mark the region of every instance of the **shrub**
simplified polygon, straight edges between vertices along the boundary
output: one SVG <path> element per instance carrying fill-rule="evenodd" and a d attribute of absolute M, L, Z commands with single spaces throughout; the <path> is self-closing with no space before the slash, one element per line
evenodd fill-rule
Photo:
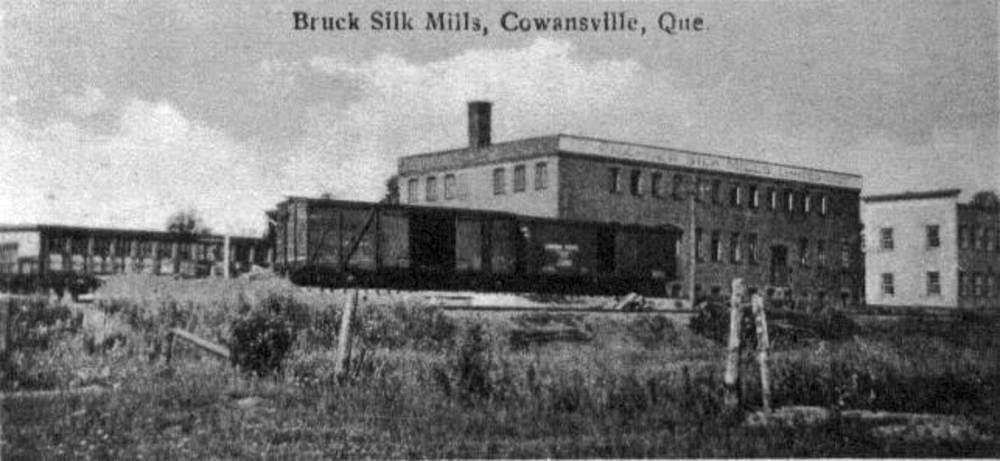
<path fill-rule="evenodd" d="M 632 336 L 641 344 L 645 347 L 651 348 L 666 342 L 672 342 L 676 340 L 676 332 L 673 323 L 663 315 L 658 315 L 654 316 L 642 316 L 629 325 L 629 330 Z"/>
<path fill-rule="evenodd" d="M 268 375 L 280 369 L 282 361 L 290 350 L 295 340 L 295 331 L 291 322 L 283 316 L 270 310 L 255 310 L 246 317 L 235 321 L 232 326 L 232 340 L 230 346 L 233 363 L 260 376 Z"/>
<path fill-rule="evenodd" d="M 715 301 L 707 303 L 704 308 L 699 311 L 690 323 L 691 330 L 697 334 L 710 339 L 720 344 L 726 344 L 728 340 L 730 317 L 730 309 L 727 304 Z M 741 337 L 741 344 L 743 348 L 756 348 L 756 336 L 753 315 L 744 315 L 742 320 Z"/>

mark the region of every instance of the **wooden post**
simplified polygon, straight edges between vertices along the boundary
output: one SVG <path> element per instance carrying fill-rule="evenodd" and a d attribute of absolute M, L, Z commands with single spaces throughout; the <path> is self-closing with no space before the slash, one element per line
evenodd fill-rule
<path fill-rule="evenodd" d="M 9 297 L 4 302 L 0 302 L 0 376 L 5 382 L 8 378 L 7 373 L 8 368 L 7 363 L 8 354 L 10 339 L 10 334 L 11 312 L 14 306 L 14 297 Z"/>
<path fill-rule="evenodd" d="M 771 402 L 770 381 L 768 360 L 770 347 L 768 331 L 765 312 L 765 304 L 764 299 L 759 293 L 753 295 L 751 301 L 754 316 L 757 335 L 758 351 L 758 360 L 760 368 L 760 372 L 762 399 L 763 408 L 765 412 L 771 412 Z"/>
<path fill-rule="evenodd" d="M 338 347 L 337 362 L 335 368 L 335 374 L 336 378 L 340 383 L 344 378 L 348 370 L 351 352 L 350 335 L 350 324 L 353 311 L 357 304 L 358 300 L 358 292 L 356 289 L 352 295 L 350 295 L 342 313 L 338 342 Z"/>
<path fill-rule="evenodd" d="M 740 351 L 741 347 L 740 343 L 741 329 L 743 314 L 743 305 L 746 294 L 746 288 L 742 279 L 738 278 L 732 281 L 732 293 L 730 307 L 730 323 L 724 379 L 724 404 L 727 411 L 733 411 L 738 407 L 740 399 L 739 379 Z"/>
<path fill-rule="evenodd" d="M 230 251 L 231 247 L 230 236 L 226 235 L 224 238 L 224 266 L 223 270 L 224 278 L 229 279 L 230 277 L 230 266 L 231 262 Z"/>

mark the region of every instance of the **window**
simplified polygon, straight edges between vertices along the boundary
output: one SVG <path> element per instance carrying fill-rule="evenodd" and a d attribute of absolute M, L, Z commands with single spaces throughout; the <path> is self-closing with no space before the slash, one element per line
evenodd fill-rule
<path fill-rule="evenodd" d="M 880 228 L 880 245 L 881 249 L 886 250 L 894 250 L 893 228 Z"/>
<path fill-rule="evenodd" d="M 620 169 L 616 167 L 609 168 L 609 188 L 610 192 L 615 193 L 621 192 L 621 186 Z"/>
<path fill-rule="evenodd" d="M 632 170 L 630 174 L 630 193 L 635 196 L 641 195 L 642 184 L 641 183 L 642 174 L 641 170 Z"/>
<path fill-rule="evenodd" d="M 437 194 L 436 177 L 431 176 L 426 179 L 425 201 L 430 202 L 437 200 Z"/>
<path fill-rule="evenodd" d="M 842 238 L 840 242 L 840 254 L 841 264 L 842 268 L 849 268 L 851 260 L 850 255 L 850 251 L 851 251 L 849 243 L 846 238 Z"/>
<path fill-rule="evenodd" d="M 938 225 L 926 225 L 926 230 L 927 248 L 936 248 L 940 247 L 940 229 Z"/>
<path fill-rule="evenodd" d="M 749 200 L 749 204 L 750 208 L 755 209 L 759 207 L 760 203 L 760 194 L 757 186 L 751 185 L 753 186 L 749 186 L 749 190 L 748 194 Z"/>
<path fill-rule="evenodd" d="M 711 183 L 711 195 L 713 204 L 722 204 L 722 182 L 719 180 L 713 180 Z"/>
<path fill-rule="evenodd" d="M 408 179 L 407 188 L 407 199 L 408 203 L 414 203 L 418 201 L 418 179 L 414 178 Z"/>
<path fill-rule="evenodd" d="M 987 228 L 985 234 L 985 249 L 990 252 L 994 251 L 995 247 L 995 241 L 992 228 Z"/>
<path fill-rule="evenodd" d="M 804 213 L 808 215 L 812 210 L 812 197 L 810 194 L 806 193 L 804 196 L 803 209 Z"/>
<path fill-rule="evenodd" d="M 700 202 L 705 202 L 707 199 L 710 192 L 710 186 L 707 181 L 699 178 L 695 182 L 697 190 L 696 198 Z"/>
<path fill-rule="evenodd" d="M 718 262 L 722 261 L 723 257 L 722 251 L 721 232 L 717 230 L 713 230 L 711 234 L 711 257 L 713 262 Z"/>
<path fill-rule="evenodd" d="M 778 208 L 778 192 L 772 188 L 768 188 L 768 209 L 773 211 Z"/>
<path fill-rule="evenodd" d="M 882 273 L 881 276 L 881 281 L 882 295 L 885 297 L 894 297 L 894 278 L 892 273 Z"/>
<path fill-rule="evenodd" d="M 988 291 L 987 295 L 991 298 L 997 297 L 997 278 L 996 274 L 990 273 L 987 279 L 987 291 Z"/>
<path fill-rule="evenodd" d="M 747 245 L 749 262 L 753 264 L 759 263 L 757 251 L 758 245 L 758 238 L 757 234 L 748 234 Z"/>
<path fill-rule="evenodd" d="M 927 272 L 927 296 L 937 295 L 941 295 L 940 277 L 940 273 L 935 271 Z"/>
<path fill-rule="evenodd" d="M 970 245 L 970 230 L 968 226 L 959 226 L 959 231 L 960 249 L 969 249 Z"/>
<path fill-rule="evenodd" d="M 493 170 L 493 187 L 494 195 L 501 195 L 505 193 L 505 170 L 502 168 L 498 168 Z"/>
<path fill-rule="evenodd" d="M 959 293 L 960 297 L 967 297 L 969 294 L 969 283 L 967 274 L 963 271 L 959 271 L 958 275 L 959 289 Z"/>
<path fill-rule="evenodd" d="M 742 199 L 742 187 L 738 184 L 732 184 L 730 191 L 730 198 L 729 196 L 730 205 L 736 207 L 740 206 Z"/>
<path fill-rule="evenodd" d="M 974 283 L 974 297 L 982 297 L 984 293 L 983 288 L 984 290 L 984 281 L 982 273 L 975 273 L 973 277 Z"/>
<path fill-rule="evenodd" d="M 454 174 L 447 174 L 444 178 L 444 200 L 450 200 L 455 197 L 456 179 Z"/>
<path fill-rule="evenodd" d="M 651 194 L 656 197 L 662 197 L 663 194 L 661 189 L 662 187 L 662 182 L 663 174 L 658 172 L 651 173 Z"/>
<path fill-rule="evenodd" d="M 674 176 L 674 180 L 672 186 L 672 195 L 675 199 L 679 199 L 683 198 L 684 192 L 684 187 L 685 177 L 682 175 L 678 174 Z"/>
<path fill-rule="evenodd" d="M 819 211 L 821 216 L 826 216 L 828 213 L 828 199 L 826 195 L 821 195 L 820 198 L 820 204 Z"/>
<path fill-rule="evenodd" d="M 535 189 L 537 190 L 546 189 L 548 186 L 548 180 L 547 163 L 543 162 L 540 162 L 535 164 Z"/>
<path fill-rule="evenodd" d="M 695 253 L 696 261 L 704 261 L 704 259 L 701 248 L 702 248 L 703 232 L 702 228 L 696 228 L 695 233 Z"/>
<path fill-rule="evenodd" d="M 804 266 L 808 265 L 808 238 L 800 238 L 798 244 L 798 250 L 799 261 L 800 265 Z"/>
<path fill-rule="evenodd" d="M 525 165 L 516 165 L 514 168 L 514 179 L 513 192 L 524 192 L 526 189 L 526 169 Z"/>
<path fill-rule="evenodd" d="M 986 246 L 985 243 L 986 238 L 985 234 L 986 228 L 982 226 L 976 228 L 975 237 L 975 249 L 980 250 L 984 250 Z"/>
<path fill-rule="evenodd" d="M 730 262 L 736 264 L 740 263 L 742 260 L 742 247 L 740 237 L 740 233 L 736 232 L 731 233 L 730 248 Z"/>
<path fill-rule="evenodd" d="M 817 240 L 816 252 L 817 256 L 817 264 L 820 266 L 825 266 L 827 261 L 827 255 L 826 253 L 827 249 L 827 245 L 825 240 L 819 239 L 821 240 Z"/>

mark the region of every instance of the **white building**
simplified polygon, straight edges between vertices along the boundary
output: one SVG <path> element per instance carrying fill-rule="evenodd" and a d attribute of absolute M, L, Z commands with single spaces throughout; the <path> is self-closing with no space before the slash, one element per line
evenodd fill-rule
<path fill-rule="evenodd" d="M 865 230 L 866 301 L 868 305 L 933 307 L 992 307 L 999 305 L 998 278 L 1000 271 L 1000 244 L 997 240 L 1000 226 L 1000 212 L 994 207 L 958 203 L 959 189 L 942 190 L 862 197 L 862 220 Z"/>

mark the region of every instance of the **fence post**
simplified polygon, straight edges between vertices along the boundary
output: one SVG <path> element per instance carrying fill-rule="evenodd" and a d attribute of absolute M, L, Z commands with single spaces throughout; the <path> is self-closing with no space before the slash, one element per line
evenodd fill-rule
<path fill-rule="evenodd" d="M 7 297 L 6 302 L 0 303 L 0 369 L 2 374 L 1 378 L 5 381 L 8 379 L 7 375 L 8 365 L 8 356 L 10 340 L 10 327 L 11 311 L 14 305 L 14 297 Z"/>
<path fill-rule="evenodd" d="M 727 411 L 734 411 L 739 404 L 740 398 L 739 379 L 740 351 L 741 347 L 740 341 L 743 312 L 743 306 L 746 294 L 746 288 L 742 279 L 738 278 L 733 280 L 730 307 L 730 323 L 724 379 L 724 404 Z"/>
<path fill-rule="evenodd" d="M 751 299 L 752 308 L 755 320 L 758 348 L 758 360 L 760 368 L 760 372 L 762 399 L 763 408 L 765 412 L 771 412 L 771 400 L 770 377 L 768 361 L 770 348 L 768 330 L 765 311 L 765 302 L 763 297 L 759 294 L 754 294 Z"/>
<path fill-rule="evenodd" d="M 335 372 L 336 379 L 341 382 L 347 374 L 350 358 L 351 351 L 350 336 L 350 326 L 352 313 L 358 302 L 358 291 L 356 288 L 353 294 L 349 295 L 342 314 L 338 342 L 338 351 Z"/>

